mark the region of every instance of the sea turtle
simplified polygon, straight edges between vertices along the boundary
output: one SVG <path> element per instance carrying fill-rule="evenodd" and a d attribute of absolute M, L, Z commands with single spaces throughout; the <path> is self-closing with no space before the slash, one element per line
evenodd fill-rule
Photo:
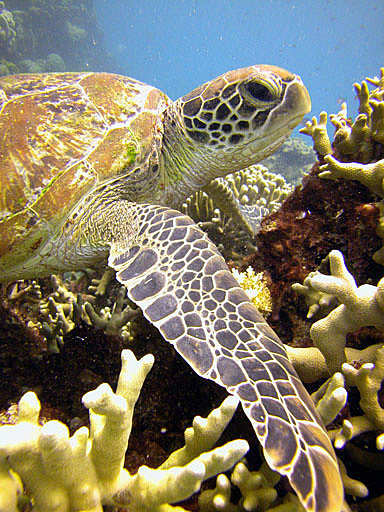
<path fill-rule="evenodd" d="M 238 395 L 262 445 L 269 465 L 287 477 L 308 511 L 336 512 L 342 508 L 343 490 L 333 449 L 310 398 L 290 363 L 282 344 L 233 277 L 215 246 L 190 218 L 177 211 L 183 199 L 215 178 L 255 163 L 277 149 L 310 109 L 310 97 L 299 76 L 280 68 L 267 65 L 255 65 L 226 73 L 206 83 L 174 102 L 160 91 L 133 79 L 113 74 L 88 72 L 82 73 L 29 74 L 1 77 L 0 82 L 0 281 L 48 275 L 53 272 L 89 267 L 108 257 L 108 264 L 117 271 L 117 279 L 127 287 L 128 295 L 200 376 L 213 380 Z"/>

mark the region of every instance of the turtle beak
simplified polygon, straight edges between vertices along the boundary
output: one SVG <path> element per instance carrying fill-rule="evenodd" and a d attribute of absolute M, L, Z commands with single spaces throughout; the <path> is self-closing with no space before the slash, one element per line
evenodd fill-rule
<path fill-rule="evenodd" d="M 310 96 L 300 77 L 301 76 L 296 75 L 296 81 L 292 84 L 297 86 L 292 88 L 292 92 L 289 88 L 289 92 L 293 97 L 293 101 L 297 101 L 297 107 L 302 113 L 303 117 L 311 111 L 311 101 Z M 296 99 L 295 97 L 296 94 Z"/>
<path fill-rule="evenodd" d="M 304 117 L 311 109 L 311 100 L 308 92 L 301 79 L 297 74 L 295 78 L 287 84 L 284 100 L 281 102 L 280 106 L 275 109 L 272 115 L 273 118 L 288 119 L 288 126 L 291 131 L 302 121 Z"/>

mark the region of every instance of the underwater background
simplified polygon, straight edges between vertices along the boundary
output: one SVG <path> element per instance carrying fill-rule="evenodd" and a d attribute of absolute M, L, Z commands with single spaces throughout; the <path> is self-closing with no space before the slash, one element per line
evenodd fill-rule
<path fill-rule="evenodd" d="M 111 52 L 123 73 L 156 86 L 175 99 L 208 80 L 228 70 L 259 63 L 273 64 L 299 73 L 311 94 L 313 114 L 319 114 L 320 110 L 335 111 L 343 100 L 347 101 L 353 115 L 356 108 L 352 83 L 376 74 L 381 64 L 384 50 L 384 3 L 377 1 L 307 0 L 183 0 L 177 1 L 157 0 L 135 1 L 113 0 L 95 0 L 95 9 L 99 23 L 103 30 L 106 48 Z"/>
<path fill-rule="evenodd" d="M 225 182 L 238 200 L 265 213 L 256 237 L 245 231 L 206 194 L 193 194 L 181 207 L 207 232 L 224 256 L 231 269 L 269 323 L 288 346 L 291 359 L 323 417 L 341 463 L 346 500 L 344 512 L 384 512 L 384 315 L 383 310 L 384 240 L 384 70 L 384 3 L 380 1 L 174 0 L 6 0 L 0 2 L 0 75 L 64 71 L 106 71 L 124 74 L 153 85 L 175 99 L 225 71 L 260 63 L 274 64 L 300 74 L 312 98 L 312 111 L 279 151 L 247 172 L 231 175 Z M 136 406 L 125 464 L 131 474 L 144 464 L 155 468 L 184 443 L 184 432 L 196 415 L 207 416 L 228 395 L 223 389 L 197 376 L 129 302 L 124 291 L 105 267 L 0 285 L 0 426 L 18 423 L 17 403 L 25 392 L 32 389 L 41 401 L 40 424 L 55 418 L 66 424 L 72 434 L 82 426 L 89 426 L 88 410 L 81 404 L 82 395 L 107 381 L 115 390 L 120 368 L 121 349 L 131 348 L 138 359 L 151 352 L 156 361 L 144 384 Z M 182 503 L 182 511 L 215 512 L 213 501 L 218 495 L 229 512 L 261 510 L 302 511 L 286 479 L 271 474 L 265 466 L 255 434 L 240 409 L 226 428 L 220 443 L 243 437 L 251 446 L 246 465 L 218 482 L 213 479 L 203 486 L 203 492 Z M 32 507 L 29 494 L 17 487 L 19 511 L 28 512 Z M 363 285 L 374 307 L 371 312 L 359 294 Z M 0 429 L 0 463 L 4 447 Z M 317 335 L 320 328 L 325 329 L 325 338 Z M 328 112 L 328 119 L 319 116 L 322 111 Z"/>

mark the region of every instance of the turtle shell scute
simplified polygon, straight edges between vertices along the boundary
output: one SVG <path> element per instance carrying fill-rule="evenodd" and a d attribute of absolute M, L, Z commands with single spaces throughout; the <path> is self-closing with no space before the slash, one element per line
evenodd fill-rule
<path fill-rule="evenodd" d="M 145 162 L 153 148 L 153 133 L 161 112 L 167 103 L 167 96 L 152 87 L 126 77 L 105 73 L 55 73 L 51 74 L 31 74 L 0 77 L 0 241 L 0 256 L 22 243 L 24 236 L 40 240 L 48 224 L 54 228 L 61 225 L 81 199 L 94 188 L 122 175 L 126 177 Z"/>

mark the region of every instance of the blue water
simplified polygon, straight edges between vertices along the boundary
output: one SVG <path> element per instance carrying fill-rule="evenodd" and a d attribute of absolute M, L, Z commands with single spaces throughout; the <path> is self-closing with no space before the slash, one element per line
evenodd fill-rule
<path fill-rule="evenodd" d="M 384 63 L 384 2 L 364 0 L 301 0 L 297 1 L 281 0 L 95 0 L 96 13 L 105 35 L 106 46 L 118 62 L 120 72 L 156 86 L 174 99 L 185 94 L 198 85 L 228 70 L 258 63 L 269 63 L 284 67 L 301 75 L 312 97 L 312 115 L 318 115 L 323 109 L 333 114 L 339 111 L 341 101 L 347 100 L 349 113 L 355 116 L 357 104 L 352 84 L 369 76 L 378 75 Z"/>

